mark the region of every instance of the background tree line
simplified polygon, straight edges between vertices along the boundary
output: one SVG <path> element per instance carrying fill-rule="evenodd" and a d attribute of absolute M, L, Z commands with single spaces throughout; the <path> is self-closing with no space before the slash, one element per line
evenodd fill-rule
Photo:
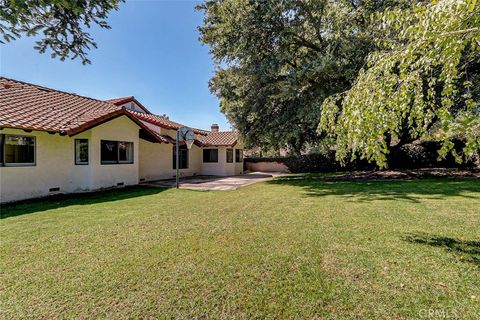
<path fill-rule="evenodd" d="M 420 140 L 435 140 L 443 142 L 438 155 L 453 154 L 460 162 L 478 154 L 480 149 L 479 83 L 480 10 L 476 0 L 405 1 L 401 0 L 261 0 L 207 0 L 196 8 L 204 12 L 204 24 L 199 28 L 202 43 L 209 44 L 217 69 L 210 83 L 211 90 L 219 97 L 221 110 L 243 137 L 247 146 L 258 146 L 268 149 L 288 148 L 294 154 L 325 141 L 332 141 L 339 161 L 361 157 L 382 167 L 387 166 L 389 156 L 405 144 Z M 455 150 L 452 138 L 464 141 L 463 148 Z"/>

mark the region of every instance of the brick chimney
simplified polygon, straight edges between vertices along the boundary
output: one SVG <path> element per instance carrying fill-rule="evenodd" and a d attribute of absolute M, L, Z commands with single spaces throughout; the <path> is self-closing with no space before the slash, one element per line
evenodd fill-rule
<path fill-rule="evenodd" d="M 217 124 L 212 124 L 211 127 L 211 132 L 219 132 L 219 125 Z"/>

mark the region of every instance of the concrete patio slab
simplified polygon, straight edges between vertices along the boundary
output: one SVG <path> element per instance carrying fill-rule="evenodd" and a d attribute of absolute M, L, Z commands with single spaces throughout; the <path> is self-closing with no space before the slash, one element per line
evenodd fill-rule
<path fill-rule="evenodd" d="M 180 179 L 180 189 L 205 190 L 234 190 L 247 185 L 271 179 L 279 174 L 271 173 L 254 172 L 242 175 L 225 177 L 211 176 L 201 176 L 184 178 Z M 175 187 L 175 179 L 170 179 L 168 180 L 161 180 L 142 183 L 142 185 L 173 188 Z"/>

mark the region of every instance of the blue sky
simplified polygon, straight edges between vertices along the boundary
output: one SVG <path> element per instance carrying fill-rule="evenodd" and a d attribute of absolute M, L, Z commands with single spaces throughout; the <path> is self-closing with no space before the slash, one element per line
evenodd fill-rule
<path fill-rule="evenodd" d="M 88 56 L 93 64 L 84 66 L 79 59 L 62 61 L 51 58 L 49 54 L 40 54 L 33 49 L 35 39 L 25 38 L 1 46 L 0 72 L 3 76 L 100 99 L 105 99 L 133 95 L 154 113 L 170 115 L 170 119 L 195 127 L 208 129 L 212 123 L 218 123 L 222 131 L 231 128 L 224 115 L 220 113 L 217 98 L 209 92 L 208 82 L 214 72 L 214 66 L 208 52 L 208 47 L 200 44 L 196 27 L 202 23 L 202 13 L 194 10 L 196 2 L 190 1 L 128 1 L 120 5 L 120 11 L 111 13 L 108 20 L 113 29 L 107 30 L 96 27 L 89 29 L 99 48 L 91 50 Z"/>

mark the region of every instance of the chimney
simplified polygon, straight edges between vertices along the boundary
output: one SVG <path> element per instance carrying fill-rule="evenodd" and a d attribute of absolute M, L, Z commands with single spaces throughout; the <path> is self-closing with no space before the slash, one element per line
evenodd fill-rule
<path fill-rule="evenodd" d="M 212 124 L 211 127 L 211 132 L 219 132 L 219 125 L 217 124 Z"/>

